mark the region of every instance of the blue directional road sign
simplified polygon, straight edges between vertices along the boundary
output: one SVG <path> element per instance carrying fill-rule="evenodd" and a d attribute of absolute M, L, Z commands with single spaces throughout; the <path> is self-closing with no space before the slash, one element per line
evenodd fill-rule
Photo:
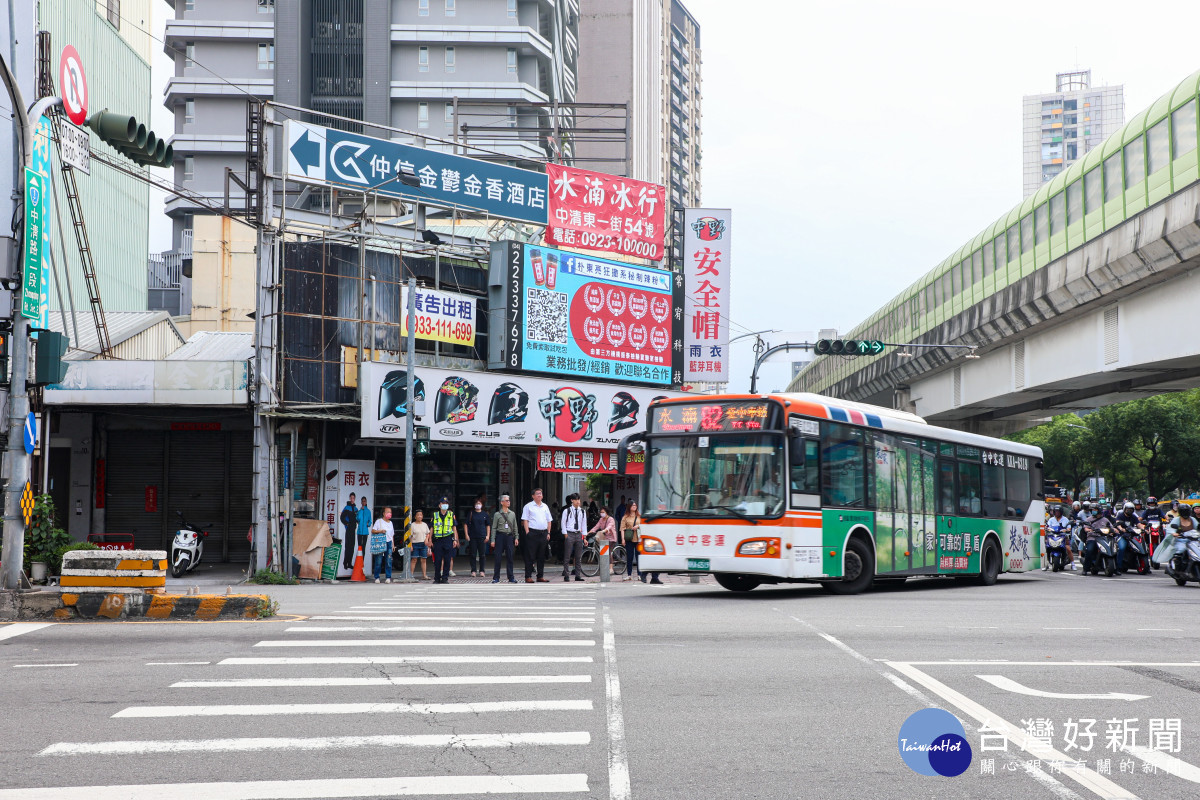
<path fill-rule="evenodd" d="M 25 422 L 24 429 L 24 447 L 27 454 L 33 454 L 36 443 L 37 422 L 35 414 L 29 413 Z"/>
<path fill-rule="evenodd" d="M 435 205 L 468 209 L 507 219 L 545 225 L 548 220 L 547 211 L 548 179 L 545 174 L 300 122 L 289 120 L 284 123 L 287 146 L 287 177 L 304 182 L 338 185 Z"/>

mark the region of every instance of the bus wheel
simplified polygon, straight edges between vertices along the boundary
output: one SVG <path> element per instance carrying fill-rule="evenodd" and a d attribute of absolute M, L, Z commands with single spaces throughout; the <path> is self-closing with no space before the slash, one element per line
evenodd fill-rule
<path fill-rule="evenodd" d="M 822 586 L 825 590 L 837 595 L 848 595 L 860 593 L 870 586 L 874 577 L 874 561 L 870 549 L 858 539 L 850 539 L 844 554 L 844 574 L 842 580 L 822 582 Z"/>
<path fill-rule="evenodd" d="M 994 539 L 989 539 L 985 545 L 980 556 L 981 572 L 974 582 L 978 585 L 989 586 L 995 584 L 1000 573 L 1001 561 L 1000 548 Z"/>
<path fill-rule="evenodd" d="M 761 584 L 760 580 L 749 576 L 732 574 L 715 574 L 714 577 L 717 583 L 724 588 L 730 591 L 739 592 L 747 592 L 753 590 Z"/>

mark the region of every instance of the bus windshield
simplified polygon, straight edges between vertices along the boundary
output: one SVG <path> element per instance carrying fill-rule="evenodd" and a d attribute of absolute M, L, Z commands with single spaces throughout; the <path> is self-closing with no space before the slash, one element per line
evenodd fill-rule
<path fill-rule="evenodd" d="M 648 482 L 646 514 L 649 518 L 660 516 L 747 517 L 777 516 L 783 511 L 785 486 L 781 480 L 784 450 L 782 436 L 776 433 L 756 433 L 652 438 L 648 446 L 646 475 Z"/>

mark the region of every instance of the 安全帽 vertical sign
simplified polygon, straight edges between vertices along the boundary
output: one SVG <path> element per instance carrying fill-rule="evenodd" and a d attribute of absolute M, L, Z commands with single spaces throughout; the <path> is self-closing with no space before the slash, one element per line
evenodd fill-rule
<path fill-rule="evenodd" d="M 683 381 L 728 382 L 728 360 L 730 296 L 731 232 L 731 209 L 688 208 L 684 212 L 683 259 L 685 280 Z"/>
<path fill-rule="evenodd" d="M 40 174 L 31 169 L 25 168 L 25 187 L 24 236 L 25 252 L 21 293 L 21 315 L 30 319 L 39 319 L 41 312 L 42 262 L 43 231 L 45 222 L 43 215 L 43 200 L 47 180 Z"/>

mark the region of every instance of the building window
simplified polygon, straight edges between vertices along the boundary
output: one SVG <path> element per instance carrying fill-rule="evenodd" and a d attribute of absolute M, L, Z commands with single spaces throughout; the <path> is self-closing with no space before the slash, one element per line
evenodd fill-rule
<path fill-rule="evenodd" d="M 418 48 L 418 72 L 429 72 L 429 49 L 425 45 Z"/>
<path fill-rule="evenodd" d="M 1197 146 L 1197 133 L 1196 101 L 1191 101 L 1176 110 L 1171 114 L 1172 152 L 1173 158 L 1178 158 L 1183 155 L 1192 152 Z"/>
<path fill-rule="evenodd" d="M 120 28 L 121 7 L 120 0 L 106 0 L 106 15 L 107 21 L 119 30 Z"/>
<path fill-rule="evenodd" d="M 1007 257 L 1009 262 L 1016 260 L 1018 258 L 1020 250 L 1019 243 L 1020 243 L 1018 226 L 1015 224 L 1007 229 Z"/>
<path fill-rule="evenodd" d="M 1104 175 L 1104 199 L 1106 203 L 1120 198 L 1122 189 L 1122 172 L 1121 153 L 1117 152 L 1104 161 L 1103 165 Z"/>
<path fill-rule="evenodd" d="M 190 42 L 185 43 L 185 61 L 184 68 L 190 68 L 195 66 L 194 58 L 195 54 L 195 44 Z"/>
<path fill-rule="evenodd" d="M 429 107 L 427 102 L 418 102 L 418 128 L 429 128 Z"/>
<path fill-rule="evenodd" d="M 269 70 L 274 68 L 274 44 L 268 43 L 260 43 L 258 46 L 258 69 L 263 70 Z"/>
<path fill-rule="evenodd" d="M 275 0 L 257 0 L 258 9 L 258 13 L 273 13 L 275 6 Z M 193 0 L 188 0 L 189 9 L 193 4 Z"/>
<path fill-rule="evenodd" d="M 429 16 L 429 0 L 418 0 L 418 16 Z"/>
<path fill-rule="evenodd" d="M 190 181 L 194 179 L 194 157 L 189 155 L 183 157 L 183 181 Z"/>
<path fill-rule="evenodd" d="M 195 103 L 194 99 L 189 98 L 184 101 L 184 124 L 190 124 L 195 122 Z"/>
<path fill-rule="evenodd" d="M 1125 160 L 1125 187 L 1132 188 L 1142 182 L 1145 177 L 1144 144 L 1142 137 L 1138 138 L 1124 147 Z"/>
<path fill-rule="evenodd" d="M 455 48 L 451 46 L 445 48 L 445 54 L 444 58 L 445 70 L 446 73 L 451 73 L 455 72 Z"/>
<path fill-rule="evenodd" d="M 1049 230 L 1050 237 L 1062 233 L 1065 227 L 1065 195 L 1062 191 L 1051 197 L 1049 205 L 1050 209 Z"/>
<path fill-rule="evenodd" d="M 1022 219 L 1020 224 L 1021 232 L 1021 253 L 1024 254 L 1030 252 L 1033 246 L 1033 223 L 1031 215 L 1027 215 Z"/>
<path fill-rule="evenodd" d="M 456 10 L 456 0 L 445 0 L 445 16 L 450 17 L 455 16 Z"/>
<path fill-rule="evenodd" d="M 1066 221 L 1068 226 L 1073 225 L 1081 220 L 1083 215 L 1083 201 L 1082 181 L 1076 180 L 1067 187 L 1066 196 Z"/>
<path fill-rule="evenodd" d="M 184 11 L 194 11 L 195 6 L 194 4 L 194 0 L 185 0 L 184 7 Z M 263 0 L 259 0 L 260 10 L 263 3 Z"/>
<path fill-rule="evenodd" d="M 515 48 L 507 48 L 507 71 L 510 73 L 517 73 L 517 52 Z"/>
<path fill-rule="evenodd" d="M 517 0 L 507 0 L 507 16 L 510 18 L 517 18 Z"/>
<path fill-rule="evenodd" d="M 1169 148 L 1168 123 L 1165 118 L 1147 131 L 1147 174 L 1153 174 L 1169 164 Z"/>
<path fill-rule="evenodd" d="M 445 114 L 444 118 L 447 125 L 453 125 L 454 121 L 454 103 L 445 103 Z"/>
<path fill-rule="evenodd" d="M 994 253 L 993 242 L 988 241 L 984 246 L 982 251 L 983 257 L 983 273 L 982 277 L 986 279 L 994 272 L 994 264 L 993 257 Z"/>

